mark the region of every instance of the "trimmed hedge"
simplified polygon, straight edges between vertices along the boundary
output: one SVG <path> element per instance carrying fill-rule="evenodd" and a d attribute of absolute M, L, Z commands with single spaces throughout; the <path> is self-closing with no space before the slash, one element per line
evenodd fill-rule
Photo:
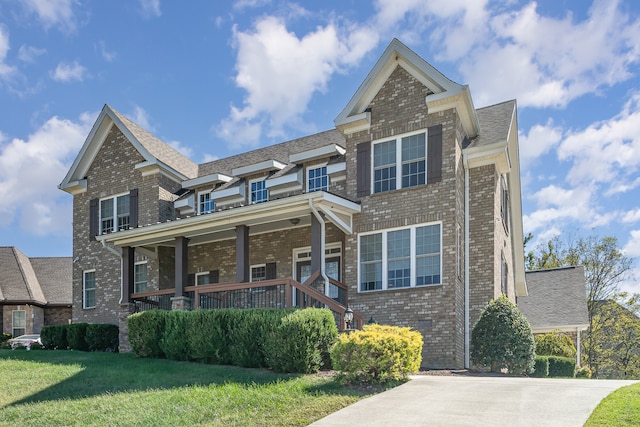
<path fill-rule="evenodd" d="M 408 374 L 419 370 L 422 358 L 423 337 L 420 333 L 407 327 L 396 327 L 372 324 L 364 326 L 363 330 L 341 335 L 331 350 L 331 357 L 333 368 L 342 372 L 347 381 L 364 382 L 381 382 L 404 379 Z"/>
<path fill-rule="evenodd" d="M 575 373 L 576 364 L 576 360 L 571 358 L 562 357 L 556 356 L 549 356 L 549 377 L 574 377 Z"/>
<path fill-rule="evenodd" d="M 533 372 L 530 374 L 532 377 L 543 378 L 549 376 L 549 356 L 540 356 L 536 355 L 535 357 L 534 368 Z"/>
<path fill-rule="evenodd" d="M 269 367 L 280 372 L 313 372 L 318 370 L 324 360 L 329 360 L 328 352 L 338 333 L 331 312 L 325 309 L 217 309 L 215 310 L 173 311 L 152 310 L 134 314 L 128 317 L 129 339 L 133 349 L 138 357 L 150 357 L 218 364 L 228 364 L 246 367 Z M 271 344 L 278 341 L 278 345 Z"/>
<path fill-rule="evenodd" d="M 554 331 L 544 334 L 535 336 L 535 351 L 536 355 L 547 356 L 558 356 L 570 358 L 576 358 L 577 351 L 570 337 L 559 332 Z"/>
<path fill-rule="evenodd" d="M 54 350 L 56 349 L 63 350 L 67 349 L 85 351 L 103 351 L 114 352 L 118 350 L 119 338 L 119 329 L 117 325 L 107 324 L 99 324 L 77 323 L 78 324 L 60 325 L 49 325 L 43 327 L 40 336 L 44 348 Z"/>

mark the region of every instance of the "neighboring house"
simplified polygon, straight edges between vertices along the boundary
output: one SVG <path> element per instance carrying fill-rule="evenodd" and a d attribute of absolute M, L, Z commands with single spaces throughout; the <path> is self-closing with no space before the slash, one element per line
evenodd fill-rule
<path fill-rule="evenodd" d="M 521 311 L 528 320 L 534 334 L 542 334 L 554 331 L 560 331 L 570 336 L 577 350 L 577 364 L 580 365 L 581 355 L 581 334 L 588 329 L 589 325 L 584 269 L 582 266 L 567 267 L 526 272 L 526 277 L 528 296 L 521 296 L 517 298 L 517 303 Z"/>
<path fill-rule="evenodd" d="M 24 334 L 39 334 L 44 325 L 66 324 L 71 321 L 72 311 L 72 262 L 70 257 L 52 257 L 30 258 L 14 247 L 0 247 L 0 316 L 2 332 L 8 333 L 15 337 Z"/>
<path fill-rule="evenodd" d="M 367 321 L 413 327 L 424 335 L 423 366 L 437 368 L 469 366 L 469 332 L 488 300 L 505 293 L 511 300 L 526 295 L 523 253 L 521 201 L 516 101 L 475 109 L 468 87 L 452 82 L 395 38 L 335 121 L 334 129 L 203 164 L 197 165 L 107 105 L 103 109 L 60 188 L 73 195 L 74 239 L 73 322 L 107 322 L 121 325 L 121 351 L 128 348 L 126 317 L 133 312 L 151 308 L 184 309 L 228 307 L 327 306 L 342 326 L 346 307 L 353 308 L 357 328 Z"/>

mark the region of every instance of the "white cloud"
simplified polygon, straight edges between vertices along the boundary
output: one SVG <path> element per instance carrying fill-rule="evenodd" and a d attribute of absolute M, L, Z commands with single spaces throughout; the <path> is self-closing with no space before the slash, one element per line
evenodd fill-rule
<path fill-rule="evenodd" d="M 34 63 L 37 57 L 42 55 L 46 53 L 46 49 L 42 48 L 37 48 L 33 46 L 23 45 L 19 48 L 18 55 L 18 59 L 24 62 Z"/>
<path fill-rule="evenodd" d="M 61 182 L 84 141 L 97 114 L 93 113 L 84 113 L 75 121 L 53 117 L 48 120 L 25 140 L 15 138 L 0 145 L 0 198 L 3 202 L 0 206 L 0 224 L 9 225 L 17 222 L 21 229 L 37 235 L 64 235 L 71 232 L 71 199 L 62 192 L 57 189 L 57 184 Z"/>
<path fill-rule="evenodd" d="M 168 142 L 167 143 L 167 144 L 185 156 L 189 158 L 190 158 L 193 153 L 193 149 L 189 147 L 178 141 L 173 140 Z"/>
<path fill-rule="evenodd" d="M 35 13 L 45 29 L 55 27 L 64 32 L 73 32 L 77 26 L 77 19 L 73 10 L 74 6 L 78 4 L 78 0 L 24 0 L 23 4 L 30 12 Z"/>
<path fill-rule="evenodd" d="M 112 62 L 117 56 L 116 52 L 114 51 L 108 51 L 106 47 L 106 45 L 104 41 L 100 40 L 95 46 L 96 50 L 100 50 L 99 51 L 103 59 L 108 62 Z"/>
<path fill-rule="evenodd" d="M 233 3 L 233 8 L 237 10 L 241 10 L 247 8 L 256 8 L 261 7 L 270 3 L 272 1 L 270 0 L 238 0 Z"/>
<path fill-rule="evenodd" d="M 334 24 L 320 27 L 300 38 L 288 30 L 283 20 L 271 15 L 258 20 L 253 30 L 244 32 L 234 29 L 234 41 L 237 53 L 235 84 L 247 92 L 242 108 L 232 104 L 228 117 L 222 120 L 215 129 L 218 136 L 233 144 L 235 148 L 258 145 L 264 127 L 269 138 L 283 137 L 285 125 L 300 129 L 309 128 L 303 122 L 302 117 L 313 94 L 325 91 L 327 83 L 333 74 L 358 63 L 361 58 L 377 44 L 377 36 L 369 30 L 359 27 L 351 28 L 348 34 L 342 34 Z"/>
<path fill-rule="evenodd" d="M 206 163 L 214 161 L 219 159 L 219 156 L 206 153 L 205 152 L 203 159 L 203 163 Z"/>
<path fill-rule="evenodd" d="M 50 77 L 54 80 L 62 82 L 69 82 L 74 80 L 79 81 L 83 81 L 88 75 L 87 69 L 83 66 L 77 61 L 72 61 L 74 62 L 70 64 L 65 62 L 61 62 L 57 65 L 56 69 L 50 72 Z"/>
<path fill-rule="evenodd" d="M 9 34 L 7 30 L 0 24 L 0 81 L 8 80 L 11 76 L 16 71 L 15 67 L 10 66 L 5 63 L 6 57 L 8 52 L 10 48 L 9 39 Z"/>
<path fill-rule="evenodd" d="M 625 223 L 634 223 L 640 221 L 640 208 L 626 212 L 622 218 L 622 222 Z"/>
<path fill-rule="evenodd" d="M 562 138 L 563 134 L 562 128 L 558 126 L 554 126 L 553 121 L 551 119 L 544 125 L 536 124 L 530 128 L 528 134 L 520 133 L 519 138 L 519 152 L 522 165 L 526 166 L 535 159 L 549 152 L 559 144 Z"/>
<path fill-rule="evenodd" d="M 630 237 L 626 244 L 622 249 L 625 255 L 631 257 L 636 257 L 640 256 L 640 230 L 632 230 L 630 233 Z"/>
<path fill-rule="evenodd" d="M 157 17 L 161 16 L 160 4 L 160 0 L 138 0 L 141 8 L 142 15 L 146 17 Z"/>
<path fill-rule="evenodd" d="M 126 117 L 131 117 L 132 121 L 137 124 L 144 129 L 150 132 L 155 132 L 155 127 L 151 125 L 150 121 L 150 117 L 148 113 L 147 113 L 145 109 L 135 104 L 133 113 Z"/>

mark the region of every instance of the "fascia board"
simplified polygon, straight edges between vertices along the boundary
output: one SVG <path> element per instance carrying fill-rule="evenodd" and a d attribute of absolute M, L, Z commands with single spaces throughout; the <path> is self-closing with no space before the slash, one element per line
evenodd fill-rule
<path fill-rule="evenodd" d="M 343 155 L 347 152 L 345 149 L 337 144 L 330 144 L 321 147 L 309 150 L 299 153 L 290 155 L 289 160 L 292 163 L 301 163 L 307 161 L 339 155 Z"/>
<path fill-rule="evenodd" d="M 531 327 L 532 333 L 544 333 L 551 332 L 555 330 L 558 330 L 562 332 L 574 332 L 578 329 L 585 332 L 589 327 L 589 323 L 585 324 L 577 324 L 557 326 L 541 326 Z"/>
<path fill-rule="evenodd" d="M 286 164 L 279 162 L 275 160 L 267 160 L 265 161 L 233 169 L 231 174 L 238 177 L 241 177 L 249 175 L 266 171 L 277 170 L 281 170 L 285 168 Z"/>
<path fill-rule="evenodd" d="M 183 181 L 182 186 L 184 188 L 193 189 L 197 187 L 210 184 L 213 185 L 219 183 L 225 183 L 230 182 L 233 178 L 229 176 L 220 173 L 212 174 L 196 178 Z"/>

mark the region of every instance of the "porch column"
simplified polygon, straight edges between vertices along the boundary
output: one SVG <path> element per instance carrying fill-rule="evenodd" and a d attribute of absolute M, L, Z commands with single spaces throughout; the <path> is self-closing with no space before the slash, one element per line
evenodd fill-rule
<path fill-rule="evenodd" d="M 121 251 L 122 255 L 121 295 L 121 304 L 126 304 L 132 301 L 131 300 L 130 296 L 134 291 L 134 286 L 135 274 L 134 270 L 135 262 L 135 249 L 132 247 L 122 247 Z"/>
<path fill-rule="evenodd" d="M 236 282 L 241 283 L 250 282 L 249 246 L 249 227 L 245 225 L 236 226 Z"/>
<path fill-rule="evenodd" d="M 324 243 L 322 237 L 322 225 L 313 213 L 310 215 L 311 219 L 311 266 L 310 264 L 312 274 L 316 272 L 321 270 L 324 257 Z"/>
<path fill-rule="evenodd" d="M 175 297 L 184 297 L 184 289 L 187 285 L 188 281 L 188 245 L 189 239 L 184 237 L 176 237 L 175 242 Z"/>

